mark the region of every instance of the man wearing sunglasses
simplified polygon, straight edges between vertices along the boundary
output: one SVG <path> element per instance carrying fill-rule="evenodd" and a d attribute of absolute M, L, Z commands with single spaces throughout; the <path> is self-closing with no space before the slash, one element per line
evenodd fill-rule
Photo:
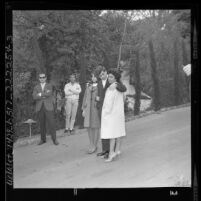
<path fill-rule="evenodd" d="M 52 85 L 48 83 L 46 83 L 46 77 L 45 73 L 40 73 L 39 75 L 39 79 L 40 83 L 35 86 L 33 93 L 33 99 L 36 100 L 36 110 L 35 110 L 40 123 L 40 129 L 41 139 L 38 145 L 40 145 L 46 142 L 46 134 L 47 128 L 50 133 L 54 144 L 57 145 L 59 144 L 57 140 L 56 139 L 56 133 L 54 115 L 53 98 L 52 89 Z"/>

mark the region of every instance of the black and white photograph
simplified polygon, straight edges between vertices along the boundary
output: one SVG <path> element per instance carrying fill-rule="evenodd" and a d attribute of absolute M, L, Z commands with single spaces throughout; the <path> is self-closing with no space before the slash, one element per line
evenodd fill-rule
<path fill-rule="evenodd" d="M 192 70 L 191 45 L 192 40 L 191 9 L 152 9 L 114 10 L 110 9 L 88 10 L 81 9 L 75 10 L 19 10 L 12 10 L 13 54 L 13 184 L 14 189 L 54 188 L 59 189 L 78 188 L 147 188 L 170 187 L 192 187 L 191 104 L 191 74 Z"/>

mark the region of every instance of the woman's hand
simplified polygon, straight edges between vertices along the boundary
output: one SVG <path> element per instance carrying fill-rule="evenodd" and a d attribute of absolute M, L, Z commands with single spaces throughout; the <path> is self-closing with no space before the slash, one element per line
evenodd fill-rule
<path fill-rule="evenodd" d="M 93 88 L 92 85 L 88 85 L 90 86 L 88 87 L 91 92 Z"/>

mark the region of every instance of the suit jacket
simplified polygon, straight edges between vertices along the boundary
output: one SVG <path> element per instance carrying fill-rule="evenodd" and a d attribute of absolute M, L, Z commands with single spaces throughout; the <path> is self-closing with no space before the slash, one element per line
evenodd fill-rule
<path fill-rule="evenodd" d="M 44 87 L 44 90 L 42 90 L 41 84 L 37 84 L 34 88 L 33 93 L 33 99 L 36 100 L 36 106 L 35 110 L 36 112 L 40 111 L 42 104 L 43 102 L 45 107 L 47 111 L 52 111 L 54 110 L 54 106 L 53 104 L 54 100 L 53 95 L 53 89 L 51 84 L 47 83 L 46 83 Z M 41 93 L 41 96 L 37 95 L 40 93 Z"/>
<path fill-rule="evenodd" d="M 117 87 L 116 88 L 118 91 L 123 93 L 124 92 L 128 89 L 126 87 L 121 81 L 117 83 Z"/>
<path fill-rule="evenodd" d="M 98 92 L 97 95 L 100 99 L 97 103 L 97 109 L 100 110 L 100 114 L 101 112 L 105 96 L 106 91 L 110 84 L 108 80 L 108 78 L 105 85 L 105 87 L 103 87 L 102 80 L 99 80 L 97 88 L 98 88 Z"/>

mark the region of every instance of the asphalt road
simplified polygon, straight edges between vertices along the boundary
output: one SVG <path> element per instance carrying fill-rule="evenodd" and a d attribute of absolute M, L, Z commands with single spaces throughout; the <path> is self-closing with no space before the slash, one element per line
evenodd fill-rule
<path fill-rule="evenodd" d="M 102 187 L 106 188 L 129 187 L 157 187 L 182 186 L 189 186 L 191 179 L 191 160 L 190 107 L 186 107 L 178 109 L 167 111 L 159 114 L 155 114 L 132 121 L 126 122 L 126 128 L 127 136 L 124 138 L 122 146 L 122 155 L 116 160 L 110 163 L 105 163 L 104 160 L 98 157 L 94 154 L 90 155 L 86 154 L 88 146 L 88 137 L 87 132 L 79 135 L 67 136 L 57 138 L 60 143 L 57 147 L 49 140 L 46 144 L 39 146 L 35 144 L 14 148 L 14 188 L 91 188 Z M 99 150 L 101 149 L 99 144 Z"/>

